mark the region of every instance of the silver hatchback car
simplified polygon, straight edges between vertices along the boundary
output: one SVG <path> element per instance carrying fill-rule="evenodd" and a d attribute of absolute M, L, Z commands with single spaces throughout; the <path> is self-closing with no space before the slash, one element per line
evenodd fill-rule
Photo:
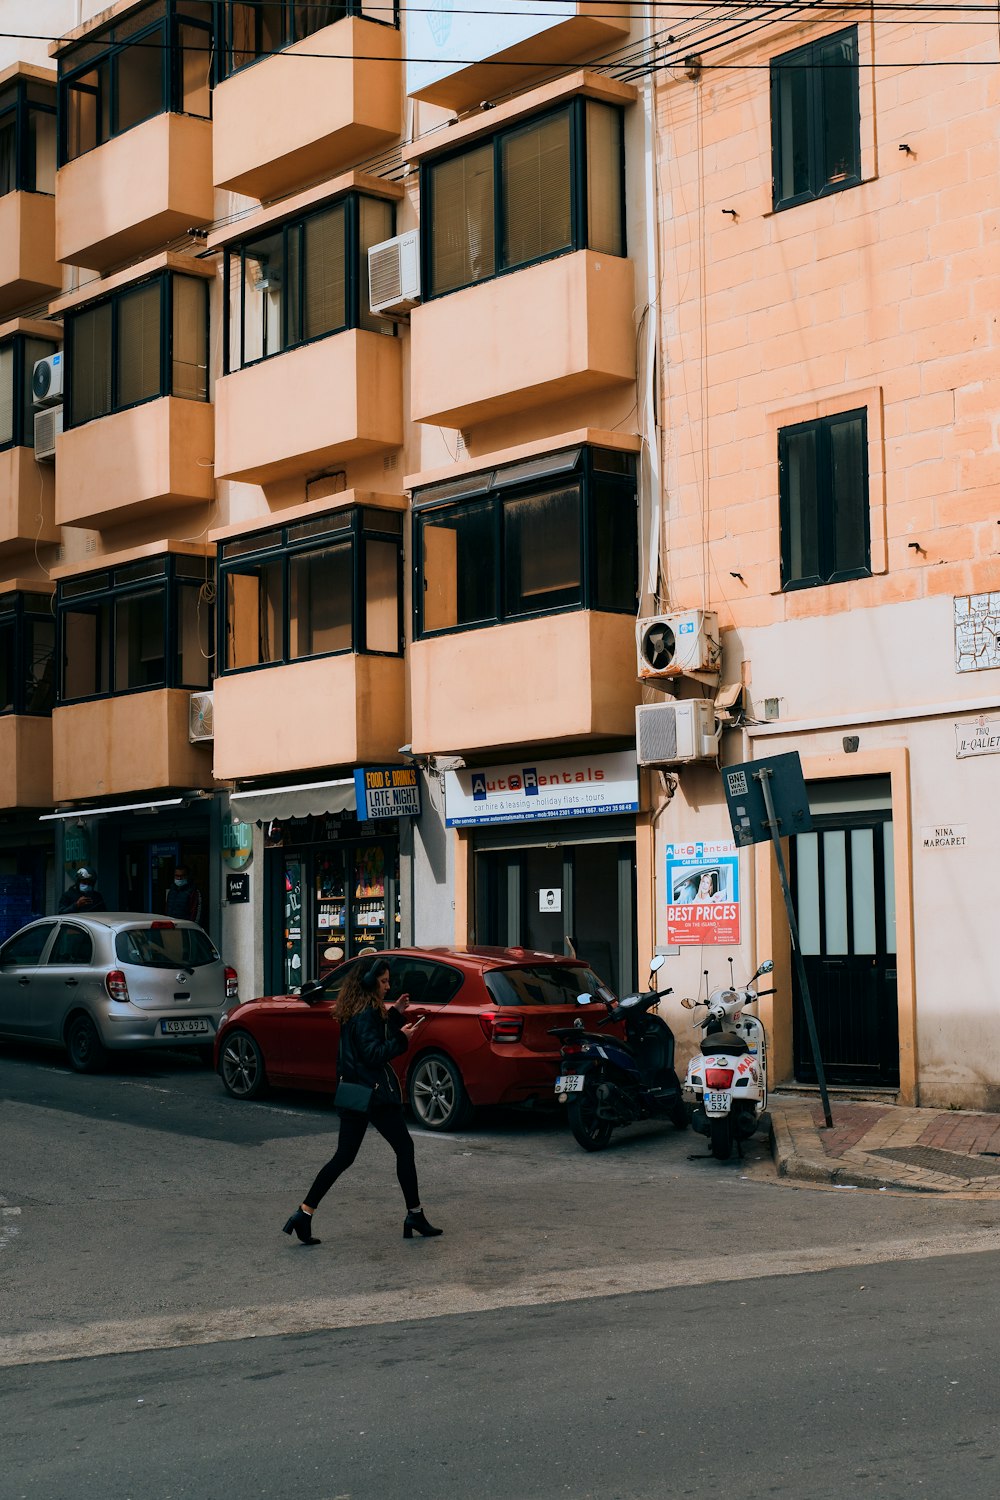
<path fill-rule="evenodd" d="M 85 1073 L 100 1067 L 108 1051 L 155 1047 L 195 1047 L 210 1062 L 216 1030 L 223 1014 L 238 1000 L 236 971 L 225 965 L 208 935 L 194 923 L 132 913 L 101 913 L 40 919 L 19 930 L 0 947 L 0 1036 L 64 1045 L 74 1070 Z"/>

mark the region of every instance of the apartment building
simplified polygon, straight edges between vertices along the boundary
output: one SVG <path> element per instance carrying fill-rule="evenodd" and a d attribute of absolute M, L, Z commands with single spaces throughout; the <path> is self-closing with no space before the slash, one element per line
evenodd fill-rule
<path fill-rule="evenodd" d="M 929 6 L 918 15 L 797 10 L 762 26 L 755 12 L 708 12 L 672 41 L 658 75 L 666 444 L 663 605 L 717 612 L 737 727 L 722 731 L 722 759 L 730 764 L 798 751 L 809 789 L 814 831 L 787 839 L 804 960 L 830 1081 L 898 1090 L 906 1101 L 996 1108 L 1000 1062 L 988 893 L 998 834 L 1000 536 L 997 479 L 997 29 L 984 18 L 956 19 Z M 770 847 L 735 853 L 718 771 L 712 764 L 686 766 L 658 794 L 656 940 L 667 945 L 679 936 L 685 859 L 737 875 L 743 963 L 774 954 L 778 989 L 769 1013 L 778 1078 L 814 1077 Z M 704 966 L 724 977 L 725 948 L 680 946 L 677 970 L 694 993 Z M 677 691 L 687 697 L 713 691 L 694 680 Z"/>
<path fill-rule="evenodd" d="M 291 989 L 357 951 L 402 940 L 507 942 L 583 953 L 622 988 L 637 974 L 643 883 L 636 880 L 640 799 L 636 766 L 634 628 L 641 567 L 648 571 L 657 453 L 653 396 L 655 220 L 649 211 L 654 124 L 651 86 L 636 71 L 646 24 L 594 3 L 399 9 L 394 4 L 124 0 L 114 5 L 72 4 L 45 59 L 17 63 L 18 116 L 55 147 L 51 179 L 17 194 L 25 230 L 44 242 L 6 272 L 12 391 L 24 392 L 5 496 L 18 641 L 50 640 L 50 693 L 44 716 L 11 699 L 22 770 L 4 801 L 48 846 L 47 903 L 76 862 L 96 862 L 110 904 L 156 910 L 175 860 L 188 864 L 207 899 L 207 923 L 250 991 Z M 41 412 L 46 446 L 32 453 L 36 411 L 23 382 L 51 349 L 63 357 Z"/>

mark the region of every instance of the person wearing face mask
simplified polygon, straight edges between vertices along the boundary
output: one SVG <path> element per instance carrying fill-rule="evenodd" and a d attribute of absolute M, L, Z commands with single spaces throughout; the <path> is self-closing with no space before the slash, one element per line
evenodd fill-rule
<path fill-rule="evenodd" d="M 85 866 L 79 868 L 74 882 L 66 891 L 58 904 L 58 914 L 93 912 L 102 912 L 108 909 L 105 900 L 96 887 L 96 876 L 92 870 Z"/>
<path fill-rule="evenodd" d="M 171 918 L 201 922 L 202 912 L 202 897 L 196 886 L 191 882 L 188 870 L 185 866 L 179 865 L 175 868 L 173 882 L 167 893 L 166 900 L 166 915 Z"/>

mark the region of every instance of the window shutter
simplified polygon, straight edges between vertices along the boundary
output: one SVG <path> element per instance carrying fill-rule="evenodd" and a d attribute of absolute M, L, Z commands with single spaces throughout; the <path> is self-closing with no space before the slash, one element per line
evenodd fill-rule
<path fill-rule="evenodd" d="M 434 293 L 446 292 L 492 276 L 495 271 L 493 181 L 493 144 L 486 144 L 432 168 L 432 275 Z"/>
<path fill-rule="evenodd" d="M 160 323 L 161 281 L 156 281 L 121 298 L 118 305 L 117 349 L 118 371 L 118 387 L 115 404 L 121 408 L 161 394 L 160 354 L 161 350 Z"/>
<path fill-rule="evenodd" d="M 0 348 L 0 445 L 12 443 L 14 436 L 14 347 L 12 343 Z"/>
<path fill-rule="evenodd" d="M 74 316 L 71 321 L 70 391 L 72 423 L 77 425 L 98 416 L 107 414 L 111 409 L 111 304 L 106 303 Z"/>
<path fill-rule="evenodd" d="M 172 279 L 173 309 L 173 343 L 171 395 L 188 399 L 205 400 L 208 394 L 207 347 L 207 287 L 205 283 L 188 276 L 178 275 Z"/>
<path fill-rule="evenodd" d="M 305 248 L 304 263 L 305 298 L 303 337 L 308 339 L 332 332 L 346 325 L 345 209 L 343 204 L 306 221 L 304 227 Z"/>
<path fill-rule="evenodd" d="M 502 145 L 503 194 L 505 223 L 504 265 L 514 267 L 572 245 L 570 178 L 570 115 L 566 111 L 505 138 Z"/>

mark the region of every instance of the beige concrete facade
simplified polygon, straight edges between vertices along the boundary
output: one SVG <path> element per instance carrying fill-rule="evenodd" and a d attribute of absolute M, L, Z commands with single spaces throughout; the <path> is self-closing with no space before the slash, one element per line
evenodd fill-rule
<path fill-rule="evenodd" d="M 50 297 L 62 287 L 62 272 L 55 255 L 55 199 L 41 193 L 11 192 L 0 198 L 0 317 Z"/>
<path fill-rule="evenodd" d="M 211 786 L 211 751 L 206 745 L 191 745 L 188 740 L 189 693 L 178 690 L 164 690 L 119 696 L 57 707 L 52 716 L 53 797 L 58 804 L 121 796 L 155 789 L 198 788 Z"/>
<path fill-rule="evenodd" d="M 0 716 L 0 804 L 8 809 L 51 807 L 53 796 L 52 751 L 52 721 L 48 718 L 19 715 Z"/>
<path fill-rule="evenodd" d="M 55 487 L 53 466 L 36 463 L 33 449 L 17 447 L 0 451 L 0 556 L 16 555 L 31 547 L 37 541 L 43 544 L 57 544 L 61 534 L 54 518 Z"/>

